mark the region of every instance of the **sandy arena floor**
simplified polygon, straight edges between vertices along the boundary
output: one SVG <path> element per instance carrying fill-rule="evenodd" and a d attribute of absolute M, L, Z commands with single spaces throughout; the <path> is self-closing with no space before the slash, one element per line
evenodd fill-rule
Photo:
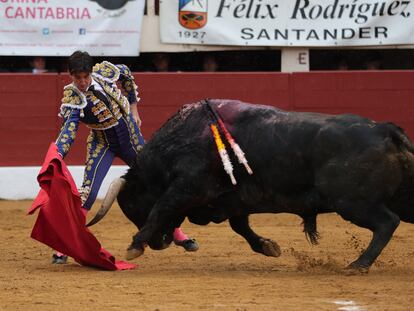
<path fill-rule="evenodd" d="M 319 246 L 310 246 L 305 239 L 298 217 L 290 215 L 258 215 L 250 217 L 253 227 L 259 234 L 276 240 L 284 251 L 280 258 L 270 258 L 254 253 L 243 239 L 234 233 L 227 224 L 200 226 L 185 223 L 182 228 L 198 240 L 201 249 L 195 253 L 185 253 L 181 248 L 173 246 L 163 251 L 147 250 L 144 256 L 135 260 L 140 266 L 133 271 L 110 272 L 80 266 L 72 260 L 66 265 L 50 265 L 52 252 L 49 248 L 29 238 L 35 216 L 25 216 L 25 211 L 31 201 L 0 201 L 0 310 L 207 310 L 414 310 L 414 225 L 402 223 L 396 232 L 393 239 L 368 274 L 348 276 L 342 269 L 356 257 L 369 240 L 371 233 L 344 221 L 336 215 L 321 215 L 317 221 L 322 238 Z M 135 230 L 116 205 L 102 222 L 91 229 L 105 248 L 121 260 Z"/>

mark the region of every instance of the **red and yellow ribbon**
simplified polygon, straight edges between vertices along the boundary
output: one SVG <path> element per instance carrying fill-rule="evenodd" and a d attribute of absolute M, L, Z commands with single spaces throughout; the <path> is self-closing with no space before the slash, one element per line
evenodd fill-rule
<path fill-rule="evenodd" d="M 218 151 L 222 161 L 224 169 L 226 172 L 230 177 L 233 185 L 234 185 L 238 184 L 233 174 L 233 166 L 227 152 L 224 144 L 220 136 L 220 134 L 216 125 L 211 123 L 210 127 L 212 131 Z"/>
<path fill-rule="evenodd" d="M 225 146 L 222 140 L 218 130 L 217 126 L 213 124 L 210 125 L 210 126 L 213 133 L 214 138 L 217 146 L 217 148 L 219 151 L 224 149 L 225 151 Z"/>

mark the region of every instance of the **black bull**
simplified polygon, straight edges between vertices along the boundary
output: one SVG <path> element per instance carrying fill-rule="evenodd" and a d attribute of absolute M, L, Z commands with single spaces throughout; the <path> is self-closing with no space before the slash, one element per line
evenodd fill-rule
<path fill-rule="evenodd" d="M 316 216 L 321 213 L 335 212 L 345 219 L 374 233 L 368 248 L 349 267 L 358 268 L 367 268 L 374 262 L 391 238 L 400 221 L 414 223 L 414 148 L 402 129 L 391 123 L 378 123 L 362 117 L 350 114 L 337 116 L 314 113 L 286 112 L 272 107 L 248 104 L 231 100 L 210 100 L 211 106 L 220 114 L 228 129 L 244 151 L 254 174 L 250 176 L 231 154 L 237 185 L 233 186 L 224 170 L 209 125 L 211 121 L 206 105 L 199 103 L 185 106 L 163 125 L 137 156 L 136 163 L 121 180 L 124 184 L 118 196 L 119 205 L 124 213 L 139 229 L 128 249 L 129 259 L 139 256 L 143 251 L 143 245 L 147 244 L 154 249 L 163 249 L 171 243 L 173 229 L 181 224 L 186 217 L 192 223 L 205 225 L 211 222 L 219 223 L 228 219 L 232 229 L 245 238 L 254 251 L 269 256 L 280 256 L 280 250 L 276 242 L 258 235 L 249 226 L 248 215 L 258 213 L 293 213 L 303 218 L 305 234 L 312 243 L 317 244 Z M 109 206 L 98 212 L 97 218 L 102 218 Z"/>

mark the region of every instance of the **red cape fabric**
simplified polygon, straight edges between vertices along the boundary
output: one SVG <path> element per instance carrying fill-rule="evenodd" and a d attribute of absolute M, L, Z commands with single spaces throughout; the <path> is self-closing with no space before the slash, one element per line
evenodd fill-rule
<path fill-rule="evenodd" d="M 134 269 L 136 265 L 121 261 L 117 261 L 109 252 L 102 248 L 99 242 L 85 225 L 86 219 L 84 212 L 82 210 L 80 196 L 74 181 L 65 163 L 58 154 L 56 145 L 52 143 L 49 148 L 45 160 L 37 178 L 41 188 L 39 193 L 28 212 L 28 214 L 32 214 L 39 208 L 39 213 L 31 235 L 32 238 L 41 242 L 60 252 L 68 255 L 76 260 L 80 265 L 96 267 L 107 270 L 117 270 Z"/>

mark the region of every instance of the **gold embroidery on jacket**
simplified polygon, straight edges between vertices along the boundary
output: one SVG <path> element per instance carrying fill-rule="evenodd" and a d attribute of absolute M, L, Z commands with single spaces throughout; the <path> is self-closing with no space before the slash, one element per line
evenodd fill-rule
<path fill-rule="evenodd" d="M 101 63 L 98 63 L 94 66 L 92 70 L 94 77 L 100 76 L 107 82 L 113 83 L 119 79 L 120 72 L 118 67 L 111 63 L 106 61 L 105 61 Z"/>
<path fill-rule="evenodd" d="M 86 107 L 87 103 L 85 95 L 81 92 L 79 90 L 75 85 L 71 84 L 64 86 L 64 89 L 61 107 L 60 114 L 62 117 L 63 115 L 63 111 L 65 107 L 67 107 L 81 109 Z"/>
<path fill-rule="evenodd" d="M 91 188 L 99 162 L 103 157 L 108 147 L 108 143 L 105 138 L 103 131 L 91 131 L 87 139 L 87 158 L 85 164 L 85 170 L 88 172 L 84 175 L 83 186 L 79 190 L 82 200 L 82 204 L 84 204 L 89 196 Z M 93 167 L 96 162 L 95 172 L 91 172 Z"/>

